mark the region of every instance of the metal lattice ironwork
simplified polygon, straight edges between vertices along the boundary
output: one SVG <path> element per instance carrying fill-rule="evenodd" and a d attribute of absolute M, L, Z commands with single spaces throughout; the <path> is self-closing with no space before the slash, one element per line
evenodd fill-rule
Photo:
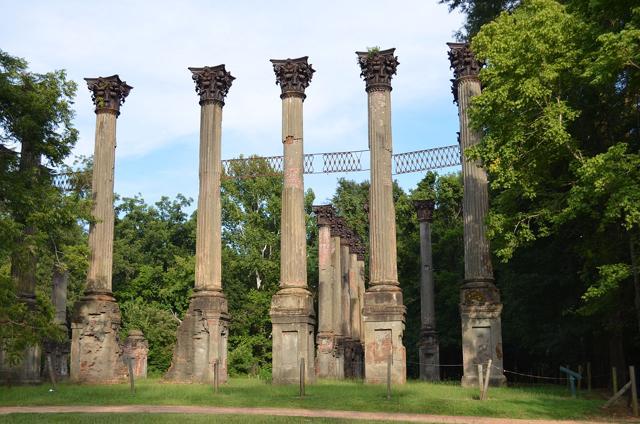
<path fill-rule="evenodd" d="M 72 189 L 72 176 L 68 173 L 59 173 L 53 175 L 53 185 L 64 191 L 68 191 Z"/>
<path fill-rule="evenodd" d="M 362 158 L 362 154 L 368 151 L 365 150 L 361 151 L 342 152 L 326 153 L 322 153 L 323 167 L 323 173 L 348 172 L 352 172 L 363 171 Z"/>
<path fill-rule="evenodd" d="M 393 157 L 393 175 L 425 171 L 457 166 L 461 165 L 461 159 L 459 145 L 448 146 L 396 154 Z M 370 168 L 368 150 L 340 152 L 309 154 L 304 155 L 304 174 L 312 174 L 369 171 Z M 268 157 L 253 157 L 222 160 L 223 178 L 250 178 L 282 175 L 283 169 L 283 156 L 272 156 Z M 53 176 L 54 185 L 64 190 L 72 190 L 72 175 L 67 173 L 60 173 Z"/>
<path fill-rule="evenodd" d="M 394 174 L 401 174 L 457 166 L 461 164 L 461 157 L 459 145 L 448 146 L 393 155 Z"/>

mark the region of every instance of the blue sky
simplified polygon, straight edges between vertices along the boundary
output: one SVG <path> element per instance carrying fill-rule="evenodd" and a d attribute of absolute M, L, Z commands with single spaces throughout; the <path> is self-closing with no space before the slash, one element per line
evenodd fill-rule
<path fill-rule="evenodd" d="M 80 85 L 74 106 L 80 139 L 73 153 L 86 156 L 93 153 L 95 114 L 83 78 L 117 74 L 134 88 L 121 109 L 117 130 L 115 192 L 128 197 L 140 193 L 148 203 L 156 201 L 163 195 L 174 197 L 178 192 L 196 199 L 198 187 L 199 104 L 188 67 L 224 64 L 236 78 L 228 94 L 223 114 L 222 154 L 224 159 L 251 154 L 282 155 L 279 91 L 269 59 L 308 56 L 316 71 L 307 92 L 304 114 L 305 153 L 367 149 L 367 122 L 366 95 L 354 52 L 378 45 L 382 49 L 395 47 L 400 64 L 392 85 L 392 120 L 394 153 L 455 144 L 458 125 L 457 110 L 452 101 L 446 43 L 461 25 L 463 18 L 435 0 L 407 1 L 239 1 L 233 2 L 211 1 L 2 1 L 3 24 L 0 28 L 0 48 L 15 56 L 25 57 L 37 73 L 62 68 Z M 359 181 L 368 178 L 367 172 L 348 174 L 313 175 L 305 178 L 305 185 L 316 192 L 316 204 L 332 197 L 336 179 L 345 176 Z M 411 189 L 423 175 L 410 174 L 397 177 L 404 189 Z"/>

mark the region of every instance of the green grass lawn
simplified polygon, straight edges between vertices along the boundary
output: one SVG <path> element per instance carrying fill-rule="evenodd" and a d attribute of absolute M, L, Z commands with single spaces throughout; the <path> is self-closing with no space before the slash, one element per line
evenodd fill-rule
<path fill-rule="evenodd" d="M 458 383 L 426 383 L 413 381 L 401 386 L 393 386 L 392 399 L 386 400 L 386 388 L 382 385 L 370 385 L 349 381 L 323 381 L 307 386 L 305 399 L 298 398 L 297 386 L 274 386 L 257 379 L 233 378 L 215 395 L 209 385 L 180 385 L 164 383 L 157 379 L 139 380 L 135 395 L 131 394 L 127 384 L 103 386 L 89 385 L 60 384 L 54 392 L 49 392 L 50 386 L 46 384 L 30 387 L 0 387 L 0 406 L 67 405 L 121 405 L 132 404 L 276 407 L 417 413 L 519 418 L 580 419 L 602 417 L 600 407 L 604 401 L 598 398 L 585 398 L 571 399 L 566 388 L 554 386 L 518 388 L 490 388 L 488 401 L 477 401 L 478 390 L 461 388 Z"/>

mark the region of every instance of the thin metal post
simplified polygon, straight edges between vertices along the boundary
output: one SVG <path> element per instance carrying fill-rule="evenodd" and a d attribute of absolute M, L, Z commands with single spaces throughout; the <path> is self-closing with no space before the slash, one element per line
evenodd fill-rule
<path fill-rule="evenodd" d="M 480 400 L 483 400 L 483 390 L 484 386 L 483 379 L 483 367 L 482 363 L 477 365 L 478 373 L 478 381 L 480 394 L 479 397 Z"/>
<path fill-rule="evenodd" d="M 618 391 L 617 372 L 617 370 L 615 366 L 613 367 L 612 368 L 612 389 L 614 396 Z"/>
<path fill-rule="evenodd" d="M 586 365 L 587 379 L 587 388 L 588 392 L 591 392 L 592 386 L 592 380 L 591 367 L 591 363 L 589 362 L 588 361 Z"/>
<path fill-rule="evenodd" d="M 630 386 L 631 391 L 633 415 L 637 417 L 639 415 L 638 404 L 638 398 L 636 382 L 635 370 L 635 366 L 629 366 L 629 370 L 631 387 Z"/>
<path fill-rule="evenodd" d="M 133 359 L 130 355 L 127 362 L 128 364 L 129 377 L 130 381 L 130 389 L 132 394 L 135 394 L 135 387 L 133 369 Z"/>
<path fill-rule="evenodd" d="M 300 392 L 300 396 L 302 399 L 305 395 L 305 363 L 304 358 L 300 358 L 300 386 L 299 390 Z"/>
<path fill-rule="evenodd" d="M 52 363 L 51 356 L 52 355 L 47 355 L 47 358 L 48 370 L 52 386 L 55 391 L 56 388 L 56 384 L 55 375 Z"/>
<path fill-rule="evenodd" d="M 388 358 L 387 369 L 387 399 L 391 399 L 391 378 L 392 358 L 392 354 L 390 354 Z"/>

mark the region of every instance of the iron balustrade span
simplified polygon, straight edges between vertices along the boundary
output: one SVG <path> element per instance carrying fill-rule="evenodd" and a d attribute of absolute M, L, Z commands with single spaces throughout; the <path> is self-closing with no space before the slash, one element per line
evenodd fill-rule
<path fill-rule="evenodd" d="M 393 160 L 393 175 L 433 170 L 461 165 L 461 159 L 459 145 L 448 146 L 396 154 L 392 156 Z M 369 150 L 308 154 L 304 155 L 304 174 L 311 174 L 354 172 L 368 171 L 370 168 L 369 155 L 364 154 Z M 269 157 L 255 157 L 223 160 L 222 164 L 224 172 L 223 178 L 249 178 L 261 176 L 272 176 L 281 174 L 283 165 L 282 156 L 273 156 Z M 243 175 L 236 175 L 236 169 L 242 169 Z M 236 165 L 249 165 L 253 164 L 257 165 L 252 167 L 243 166 L 239 167 Z M 247 172 L 247 167 L 256 170 Z"/>
<path fill-rule="evenodd" d="M 425 171 L 457 166 L 461 165 L 461 157 L 459 145 L 448 146 L 395 154 L 393 158 L 393 175 Z M 308 154 L 304 155 L 304 174 L 310 174 L 357 172 L 368 171 L 370 166 L 368 150 Z M 270 156 L 268 157 L 253 157 L 222 160 L 223 178 L 250 178 L 281 175 L 283 168 L 283 156 Z M 70 190 L 72 186 L 72 175 L 68 173 L 60 173 L 53 176 L 54 185 L 64 190 Z M 243 175 L 237 175 L 240 170 Z"/>

